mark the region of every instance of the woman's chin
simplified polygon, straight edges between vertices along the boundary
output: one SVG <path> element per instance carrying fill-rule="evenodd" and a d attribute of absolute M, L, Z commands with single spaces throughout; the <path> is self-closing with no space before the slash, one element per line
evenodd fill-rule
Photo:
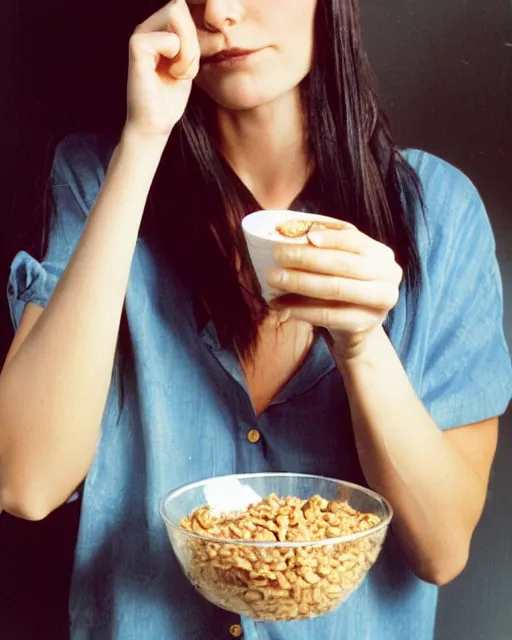
<path fill-rule="evenodd" d="M 229 96 L 221 100 L 221 99 L 216 100 L 216 103 L 222 108 L 229 111 L 247 111 L 256 109 L 268 103 L 272 100 L 259 96 Z"/>
<path fill-rule="evenodd" d="M 241 111 L 254 109 L 269 103 L 280 97 L 275 93 L 266 88 L 259 86 L 254 81 L 250 82 L 241 82 L 228 82 L 220 84 L 214 87 L 206 86 L 202 83 L 198 82 L 198 86 L 205 91 L 214 102 L 222 108 L 233 111 Z"/>

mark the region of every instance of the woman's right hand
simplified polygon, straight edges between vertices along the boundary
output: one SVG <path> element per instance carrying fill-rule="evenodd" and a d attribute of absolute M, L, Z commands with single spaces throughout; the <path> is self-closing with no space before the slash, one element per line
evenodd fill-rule
<path fill-rule="evenodd" d="M 185 0 L 173 0 L 151 16 L 136 28 L 130 39 L 129 54 L 129 66 L 127 96 L 127 117 L 125 129 L 143 138 L 158 138 L 167 139 L 175 125 L 183 115 L 191 92 L 192 82 L 199 70 L 200 52 L 196 29 Z"/>

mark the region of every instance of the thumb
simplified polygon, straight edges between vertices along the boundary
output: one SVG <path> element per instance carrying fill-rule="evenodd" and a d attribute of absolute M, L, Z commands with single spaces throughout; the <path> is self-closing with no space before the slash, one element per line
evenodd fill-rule
<path fill-rule="evenodd" d="M 162 57 L 172 61 L 177 57 L 180 51 L 181 45 L 180 39 L 175 33 L 167 32 L 151 32 L 149 33 L 137 33 L 132 36 L 130 40 L 130 55 L 135 65 L 141 66 L 155 70 L 159 64 Z"/>

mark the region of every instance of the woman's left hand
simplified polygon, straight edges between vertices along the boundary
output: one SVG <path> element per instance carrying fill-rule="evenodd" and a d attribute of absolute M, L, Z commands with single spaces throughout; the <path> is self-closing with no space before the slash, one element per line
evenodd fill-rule
<path fill-rule="evenodd" d="M 340 229 L 328 229 L 311 232 L 308 236 L 309 245 L 280 244 L 275 247 L 275 257 L 280 267 L 271 270 L 266 274 L 269 284 L 283 293 L 269 304 L 273 309 L 288 310 L 291 317 L 328 329 L 333 338 L 335 355 L 343 360 L 348 360 L 364 352 L 369 336 L 382 327 L 388 313 L 397 304 L 403 272 L 396 260 L 392 250 L 361 232 L 351 224 L 343 223 Z"/>

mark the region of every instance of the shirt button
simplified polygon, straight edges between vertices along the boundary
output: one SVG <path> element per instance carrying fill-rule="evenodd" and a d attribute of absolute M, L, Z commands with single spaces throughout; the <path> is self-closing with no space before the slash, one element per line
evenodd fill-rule
<path fill-rule="evenodd" d="M 229 629 L 229 632 L 232 637 L 236 638 L 240 638 L 242 635 L 242 629 L 241 625 L 237 624 L 233 624 Z"/>
<path fill-rule="evenodd" d="M 13 296 L 15 292 L 13 285 L 9 285 L 8 290 L 8 294 L 11 296 Z"/>
<path fill-rule="evenodd" d="M 253 444 L 257 443 L 261 439 L 261 435 L 259 431 L 255 429 L 248 431 L 247 437 L 248 441 Z"/>

